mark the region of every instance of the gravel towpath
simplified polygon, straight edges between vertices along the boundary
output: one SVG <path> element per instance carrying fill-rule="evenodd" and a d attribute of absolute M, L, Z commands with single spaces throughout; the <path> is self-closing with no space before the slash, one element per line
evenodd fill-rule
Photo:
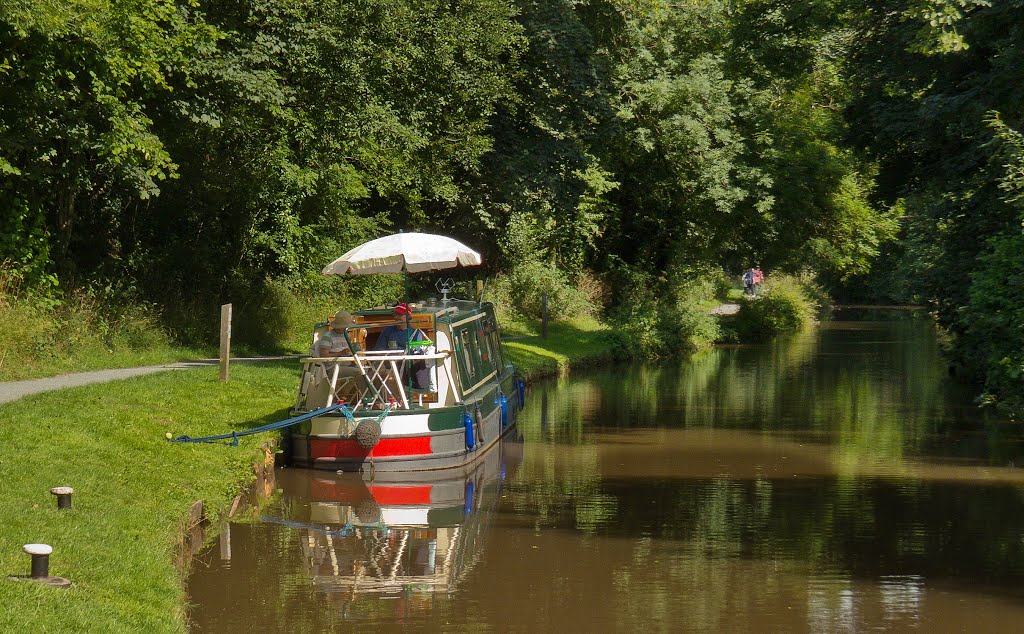
<path fill-rule="evenodd" d="M 724 303 L 710 310 L 710 314 L 722 316 L 734 315 L 740 310 L 740 304 L 734 303 Z"/>
<path fill-rule="evenodd" d="M 31 394 L 62 389 L 95 383 L 106 382 L 167 371 L 187 369 L 218 364 L 218 359 L 203 359 L 156 366 L 150 366 L 104 370 L 61 375 L 53 377 L 21 381 L 0 382 L 0 403 L 10 402 Z M 232 358 L 231 363 L 244 362 L 255 362 L 295 358 L 300 358 L 300 356 L 269 356 L 259 357 Z"/>

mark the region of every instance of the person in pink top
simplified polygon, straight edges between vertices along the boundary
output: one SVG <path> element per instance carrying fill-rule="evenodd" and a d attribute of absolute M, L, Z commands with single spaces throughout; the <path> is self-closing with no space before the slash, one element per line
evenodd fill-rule
<path fill-rule="evenodd" d="M 759 266 L 753 269 L 753 278 L 754 294 L 759 294 L 764 279 L 764 275 L 762 271 Z"/>

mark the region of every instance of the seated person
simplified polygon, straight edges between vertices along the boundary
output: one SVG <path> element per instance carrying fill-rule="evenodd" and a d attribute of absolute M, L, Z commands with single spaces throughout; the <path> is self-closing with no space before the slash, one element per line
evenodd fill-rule
<path fill-rule="evenodd" d="M 355 323 L 352 315 L 348 311 L 338 310 L 328 330 L 324 332 L 312 346 L 309 356 L 322 358 L 339 357 L 349 357 L 340 363 L 325 362 L 316 364 L 312 367 L 314 398 L 318 400 L 325 398 L 330 389 L 323 385 L 337 370 L 337 379 L 334 389 L 335 398 L 351 402 L 358 401 L 361 395 L 360 370 L 353 363 L 353 354 L 345 335 L 345 329 Z M 365 336 L 365 329 L 351 329 L 348 334 L 353 346 L 358 346 Z"/>
<path fill-rule="evenodd" d="M 410 341 L 414 342 L 426 340 L 426 335 L 417 328 L 409 329 L 405 318 L 409 313 L 408 307 L 403 303 L 395 306 L 394 311 L 395 318 L 399 323 L 385 328 L 381 333 L 374 346 L 374 350 L 400 350 L 405 351 Z M 412 362 L 413 379 L 413 387 L 419 389 L 429 389 L 430 381 L 429 369 L 426 363 L 422 361 Z M 405 374 L 405 367 L 401 372 Z"/>
<path fill-rule="evenodd" d="M 418 328 L 413 328 L 410 333 L 406 319 L 408 312 L 407 304 L 401 303 L 394 307 L 393 313 L 398 324 L 385 327 L 375 343 L 374 350 L 406 350 L 409 341 L 418 341 L 427 338 Z"/>
<path fill-rule="evenodd" d="M 323 333 L 315 346 L 316 350 L 312 352 L 314 357 L 353 356 L 344 332 L 346 327 L 354 325 L 354 317 L 348 312 L 340 309 L 335 315 L 334 320 L 327 331 Z M 360 329 L 349 331 L 349 338 L 355 342 L 359 342 L 360 334 L 366 332 Z"/>

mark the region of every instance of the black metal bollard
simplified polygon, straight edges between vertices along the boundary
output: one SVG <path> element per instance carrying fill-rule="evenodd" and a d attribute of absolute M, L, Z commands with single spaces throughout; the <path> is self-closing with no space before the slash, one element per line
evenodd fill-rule
<path fill-rule="evenodd" d="M 48 565 L 49 556 L 53 550 L 51 546 L 44 544 L 25 544 L 22 549 L 32 557 L 31 568 L 31 578 L 36 579 L 43 579 L 49 576 Z"/>
<path fill-rule="evenodd" d="M 10 576 L 6 579 L 13 581 L 26 581 L 45 584 L 51 587 L 62 588 L 68 588 L 73 584 L 69 579 L 49 575 L 49 556 L 54 549 L 46 544 L 24 544 L 23 551 L 31 555 L 31 576 Z"/>
<path fill-rule="evenodd" d="M 50 492 L 57 497 L 58 509 L 70 509 L 72 504 L 71 500 L 71 496 L 73 492 L 73 488 L 69 487 L 55 487 L 50 490 Z"/>

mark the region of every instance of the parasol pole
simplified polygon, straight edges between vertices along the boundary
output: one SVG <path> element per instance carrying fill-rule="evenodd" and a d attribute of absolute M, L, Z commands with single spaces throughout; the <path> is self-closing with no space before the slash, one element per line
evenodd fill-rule
<path fill-rule="evenodd" d="M 404 354 L 404 367 L 407 377 L 407 393 L 411 408 L 412 391 L 411 360 L 408 358 L 411 352 L 411 309 L 409 303 L 409 274 L 405 258 L 403 257 L 402 271 L 403 277 L 403 287 L 405 311 L 406 335 L 406 342 Z M 400 228 L 399 233 L 405 233 Z"/>
<path fill-rule="evenodd" d="M 405 370 L 407 375 L 408 388 L 406 393 L 408 396 L 411 408 L 412 390 L 412 372 L 411 361 L 409 358 L 411 351 L 411 309 L 409 301 L 409 274 L 407 268 L 403 265 L 403 279 L 406 313 L 405 311 L 406 331 Z"/>

